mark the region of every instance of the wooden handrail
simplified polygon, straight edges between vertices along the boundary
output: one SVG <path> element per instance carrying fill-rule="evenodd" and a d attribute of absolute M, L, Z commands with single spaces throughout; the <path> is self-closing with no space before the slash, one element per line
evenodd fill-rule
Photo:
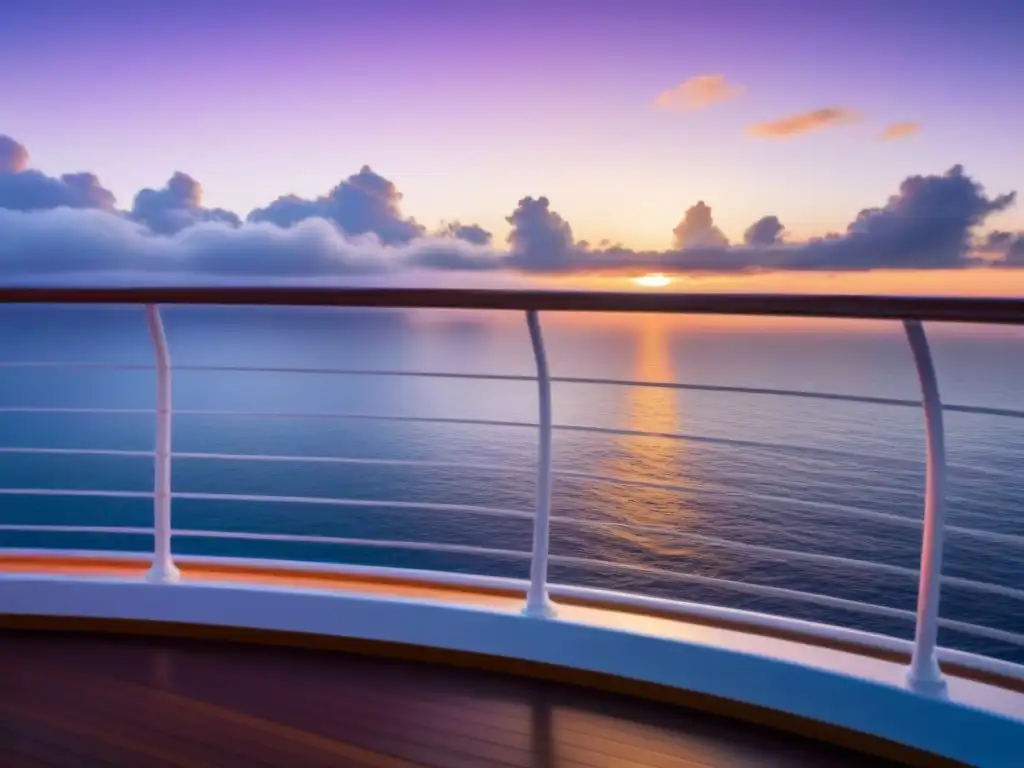
<path fill-rule="evenodd" d="M 442 308 L 492 310 L 696 314 L 932 321 L 997 324 L 1024 324 L 1024 299 L 800 294 L 750 294 L 461 289 L 405 288 L 362 288 L 257 286 L 185 287 L 0 287 L 0 303 L 246 305 L 399 308 Z"/>

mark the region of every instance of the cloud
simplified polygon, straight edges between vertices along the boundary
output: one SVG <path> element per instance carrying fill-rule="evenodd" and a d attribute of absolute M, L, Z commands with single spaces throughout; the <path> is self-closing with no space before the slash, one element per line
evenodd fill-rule
<path fill-rule="evenodd" d="M 749 127 L 748 132 L 753 136 L 763 138 L 785 138 L 823 130 L 855 122 L 860 119 L 857 112 L 841 107 L 828 107 L 792 115 L 773 121 L 756 124 Z"/>
<path fill-rule="evenodd" d="M 363 166 L 360 171 L 339 184 L 326 195 L 313 200 L 306 200 L 293 195 L 278 198 L 266 207 L 250 213 L 248 219 L 254 222 L 270 222 L 286 228 L 308 218 L 321 218 L 335 223 L 345 232 L 354 235 L 374 233 L 386 244 L 406 243 L 425 234 L 425 229 L 413 220 L 404 218 L 399 210 L 402 196 L 392 182 L 372 171 L 369 166 Z"/>
<path fill-rule="evenodd" d="M 573 242 L 571 227 L 551 209 L 547 199 L 521 201 L 519 210 L 532 214 L 510 217 L 513 224 L 511 264 L 529 271 L 567 271 L 620 272 L 657 271 L 688 273 L 753 273 L 771 271 L 863 271 L 879 269 L 956 269 L 981 265 L 972 250 L 972 232 L 988 217 L 1013 205 L 1015 193 L 991 197 L 957 165 L 943 174 L 908 177 L 883 206 L 862 210 L 843 232 L 799 243 L 784 243 L 780 238 L 784 225 L 774 216 L 763 217 L 747 229 L 743 245 L 731 245 L 713 222 L 712 211 L 703 201 L 691 207 L 674 231 L 674 249 L 661 252 L 639 252 L 619 247 L 593 250 Z M 517 254 L 526 248 L 529 259 Z"/>
<path fill-rule="evenodd" d="M 548 198 L 527 197 L 520 200 L 514 212 L 505 219 L 512 227 L 507 239 L 512 251 L 510 261 L 515 267 L 528 271 L 570 271 L 580 249 L 575 245 L 571 227 L 561 216 L 551 210 Z"/>
<path fill-rule="evenodd" d="M 26 169 L 28 165 L 28 153 L 25 147 L 8 136 L 0 134 L 0 173 L 18 173 Z"/>
<path fill-rule="evenodd" d="M 776 216 L 765 216 L 757 221 L 744 231 L 744 242 L 749 246 L 772 246 L 780 243 L 784 227 Z"/>
<path fill-rule="evenodd" d="M 662 92 L 654 100 L 654 107 L 669 110 L 699 110 L 720 102 L 740 97 L 746 90 L 745 86 L 729 83 L 724 74 L 710 74 L 691 77 L 678 85 Z"/>
<path fill-rule="evenodd" d="M 492 235 L 477 225 L 448 224 L 432 237 L 399 210 L 401 196 L 392 183 L 365 168 L 318 199 L 281 198 L 243 220 L 227 211 L 204 208 L 199 182 L 184 174 L 175 174 L 164 188 L 140 191 L 130 211 L 116 210 L 113 197 L 92 174 L 69 174 L 55 179 L 26 167 L 27 153 L 4 143 L 7 170 L 0 172 L 0 282 L 13 283 L 44 279 L 99 282 L 104 274 L 141 283 L 157 281 L 233 282 L 375 280 L 381 283 L 435 270 L 475 273 L 481 281 L 489 275 L 574 273 L 753 273 L 771 271 L 858 271 L 878 269 L 953 269 L 994 265 L 1024 267 L 1024 233 L 993 232 L 979 239 L 978 231 L 989 216 L 1013 205 L 1016 194 L 990 195 L 958 165 L 941 174 L 909 176 L 883 205 L 862 210 L 842 232 L 802 242 L 783 240 L 784 226 L 777 216 L 761 216 L 746 229 L 741 243 L 733 244 L 715 224 L 711 207 L 701 200 L 687 209 L 672 233 L 672 247 L 662 251 L 637 251 L 603 241 L 596 247 L 575 239 L 573 229 L 546 197 L 522 197 L 506 220 L 511 227 L 505 244 L 494 244 Z"/>
<path fill-rule="evenodd" d="M 451 237 L 482 246 L 490 245 L 492 238 L 492 233 L 477 225 L 464 225 L 458 222 L 444 224 L 439 234 L 441 236 Z"/>
<path fill-rule="evenodd" d="M 714 225 L 711 208 L 702 201 L 687 210 L 683 218 L 673 231 L 675 247 L 679 249 L 709 247 L 718 247 L 728 245 L 728 240 L 718 227 Z"/>
<path fill-rule="evenodd" d="M 375 235 L 349 237 L 326 219 L 306 219 L 286 229 L 263 221 L 238 227 L 222 222 L 201 222 L 169 235 L 155 234 L 143 224 L 104 211 L 61 208 L 38 212 L 0 210 L 0 273 L 6 278 L 89 272 L 130 272 L 149 275 L 182 274 L 196 277 L 271 278 L 285 279 L 324 276 L 381 274 L 422 267 L 469 269 L 481 258 L 480 247 L 452 239 L 425 238 L 397 247 L 385 247 Z"/>
<path fill-rule="evenodd" d="M 1006 266 L 1015 267 L 1024 266 L 1024 232 L 1013 233 L 1004 231 L 992 231 L 983 240 L 975 244 L 974 250 L 978 253 L 988 257 L 996 257 L 996 260 L 992 262 L 994 266 Z"/>
<path fill-rule="evenodd" d="M 202 187 L 197 181 L 187 174 L 175 172 L 165 187 L 159 190 L 143 189 L 136 195 L 130 215 L 132 219 L 146 225 L 152 232 L 160 234 L 173 234 L 193 225 L 204 222 L 218 221 L 238 227 L 242 222 L 237 215 L 223 209 L 205 209 L 202 204 Z"/>
<path fill-rule="evenodd" d="M 806 245 L 804 256 L 794 266 L 814 268 L 817 262 L 837 267 L 907 269 L 958 268 L 972 265 L 971 244 L 972 231 L 990 215 L 1006 209 L 1015 202 L 1015 192 L 989 198 L 981 187 L 958 165 L 941 175 L 907 177 L 884 207 L 862 210 L 848 226 L 846 234 Z"/>
<path fill-rule="evenodd" d="M 40 211 L 61 207 L 82 208 L 96 208 L 113 211 L 116 200 L 112 193 L 101 186 L 96 176 L 90 173 L 77 173 L 65 174 L 58 178 L 50 177 L 36 170 L 28 169 L 29 154 L 23 145 L 4 135 L 0 135 L 0 208 L 9 210 Z"/>
<path fill-rule="evenodd" d="M 911 121 L 904 121 L 890 124 L 880 133 L 879 138 L 884 141 L 890 141 L 908 138 L 920 132 L 922 127 L 919 122 Z"/>
<path fill-rule="evenodd" d="M 0 173 L 0 207 L 11 210 L 40 211 L 61 207 L 84 208 L 95 208 L 113 211 L 116 201 L 113 194 L 101 186 L 97 178 L 89 173 L 65 174 L 58 178 L 50 177 L 36 170 L 26 170 L 16 173 Z"/>

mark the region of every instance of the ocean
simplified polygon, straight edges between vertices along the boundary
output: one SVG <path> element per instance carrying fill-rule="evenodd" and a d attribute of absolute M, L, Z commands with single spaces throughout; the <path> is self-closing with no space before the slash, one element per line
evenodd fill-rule
<path fill-rule="evenodd" d="M 826 555 L 917 569 L 924 486 L 924 426 L 919 408 L 726 392 L 555 383 L 554 423 L 608 428 L 611 432 L 555 431 L 554 459 L 556 474 L 553 492 L 552 554 L 583 559 L 551 566 L 551 581 L 619 589 L 789 615 L 910 637 L 913 623 L 672 577 L 673 572 L 783 588 L 914 610 L 917 581 L 904 573 L 851 563 L 810 561 L 764 548 Z M 177 457 L 172 468 L 175 492 L 356 499 L 349 506 L 178 498 L 173 504 L 174 528 L 278 533 L 465 545 L 529 552 L 531 521 L 444 508 L 446 504 L 533 512 L 536 442 L 536 385 L 531 381 L 180 370 L 174 374 L 175 452 L 341 457 L 392 462 L 312 463 Z M 761 388 L 919 399 L 916 376 L 902 329 L 893 323 L 625 316 L 542 316 L 553 376 Z M 533 361 L 525 321 L 514 313 L 425 312 L 169 307 L 163 314 L 174 365 L 331 368 L 376 371 L 533 375 Z M 0 307 L 0 447 L 152 450 L 153 416 L 142 413 L 17 413 L 2 409 L 36 407 L 147 409 L 155 404 L 153 370 L 10 366 L 27 362 L 153 364 L 142 308 Z M 947 521 L 959 527 L 1024 537 L 1024 419 L 946 412 L 950 474 Z M 931 325 L 929 330 L 945 403 L 1019 409 L 1024 378 L 1024 333 L 1015 329 Z M 181 537 L 174 541 L 175 553 L 298 559 L 527 576 L 526 559 L 384 547 Z M 143 456 L 0 453 L 0 487 L 151 491 L 152 461 Z M 3 495 L 0 524 L 151 526 L 151 502 L 147 499 Z M 946 536 L 945 574 L 1024 590 L 1024 544 L 953 531 Z M 1024 606 L 1019 598 L 946 584 L 940 605 L 943 618 L 1024 634 Z M 141 536 L 0 531 L 0 546 L 147 550 L 152 540 Z M 940 643 L 1024 663 L 1024 646 L 944 629 Z M 513 425 L 327 418 L 338 413 L 518 423 Z M 188 413 L 203 410 L 265 412 L 276 416 Z M 626 484 L 620 480 L 660 481 L 673 489 Z M 401 502 L 442 505 L 433 509 L 406 508 Z M 656 435 L 616 435 L 614 429 Z"/>

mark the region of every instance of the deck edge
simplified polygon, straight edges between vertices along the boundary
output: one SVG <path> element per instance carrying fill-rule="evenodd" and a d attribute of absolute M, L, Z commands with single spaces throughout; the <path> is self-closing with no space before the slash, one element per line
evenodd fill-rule
<path fill-rule="evenodd" d="M 6 576 L 0 590 L 0 624 L 12 629 L 92 628 L 158 630 L 225 639 L 261 638 L 279 644 L 311 644 L 472 666 L 587 685 L 704 710 L 798 734 L 912 765 L 958 764 L 1010 765 L 1003 756 L 1024 749 L 1024 721 L 956 702 L 920 696 L 906 690 L 838 670 L 828 670 L 689 641 L 672 640 L 622 629 L 523 617 L 517 611 L 383 596 L 222 583 L 147 584 L 137 579 L 84 579 L 31 576 L 13 578 Z M 948 760 L 927 759 L 928 753 Z"/>

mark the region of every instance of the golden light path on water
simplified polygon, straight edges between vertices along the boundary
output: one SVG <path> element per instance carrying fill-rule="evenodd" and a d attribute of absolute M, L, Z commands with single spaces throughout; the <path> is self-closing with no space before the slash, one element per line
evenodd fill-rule
<path fill-rule="evenodd" d="M 675 490 L 600 483 L 600 508 L 608 510 L 614 522 L 684 531 L 692 527 L 694 513 L 688 504 L 687 493 Z M 681 476 L 683 444 L 677 441 L 623 436 L 616 440 L 612 456 L 596 469 L 603 476 L 651 480 L 686 485 L 686 478 Z M 623 427 L 633 430 L 660 433 L 676 433 L 681 429 L 677 392 L 670 389 L 642 387 L 631 387 L 623 390 L 622 412 L 625 416 Z M 684 557 L 692 551 L 670 536 L 609 526 L 601 530 L 606 540 L 599 557 L 641 565 L 666 558 Z M 651 381 L 672 381 L 676 377 L 672 360 L 670 319 L 659 316 L 643 316 L 637 324 L 637 355 L 630 379 Z"/>

